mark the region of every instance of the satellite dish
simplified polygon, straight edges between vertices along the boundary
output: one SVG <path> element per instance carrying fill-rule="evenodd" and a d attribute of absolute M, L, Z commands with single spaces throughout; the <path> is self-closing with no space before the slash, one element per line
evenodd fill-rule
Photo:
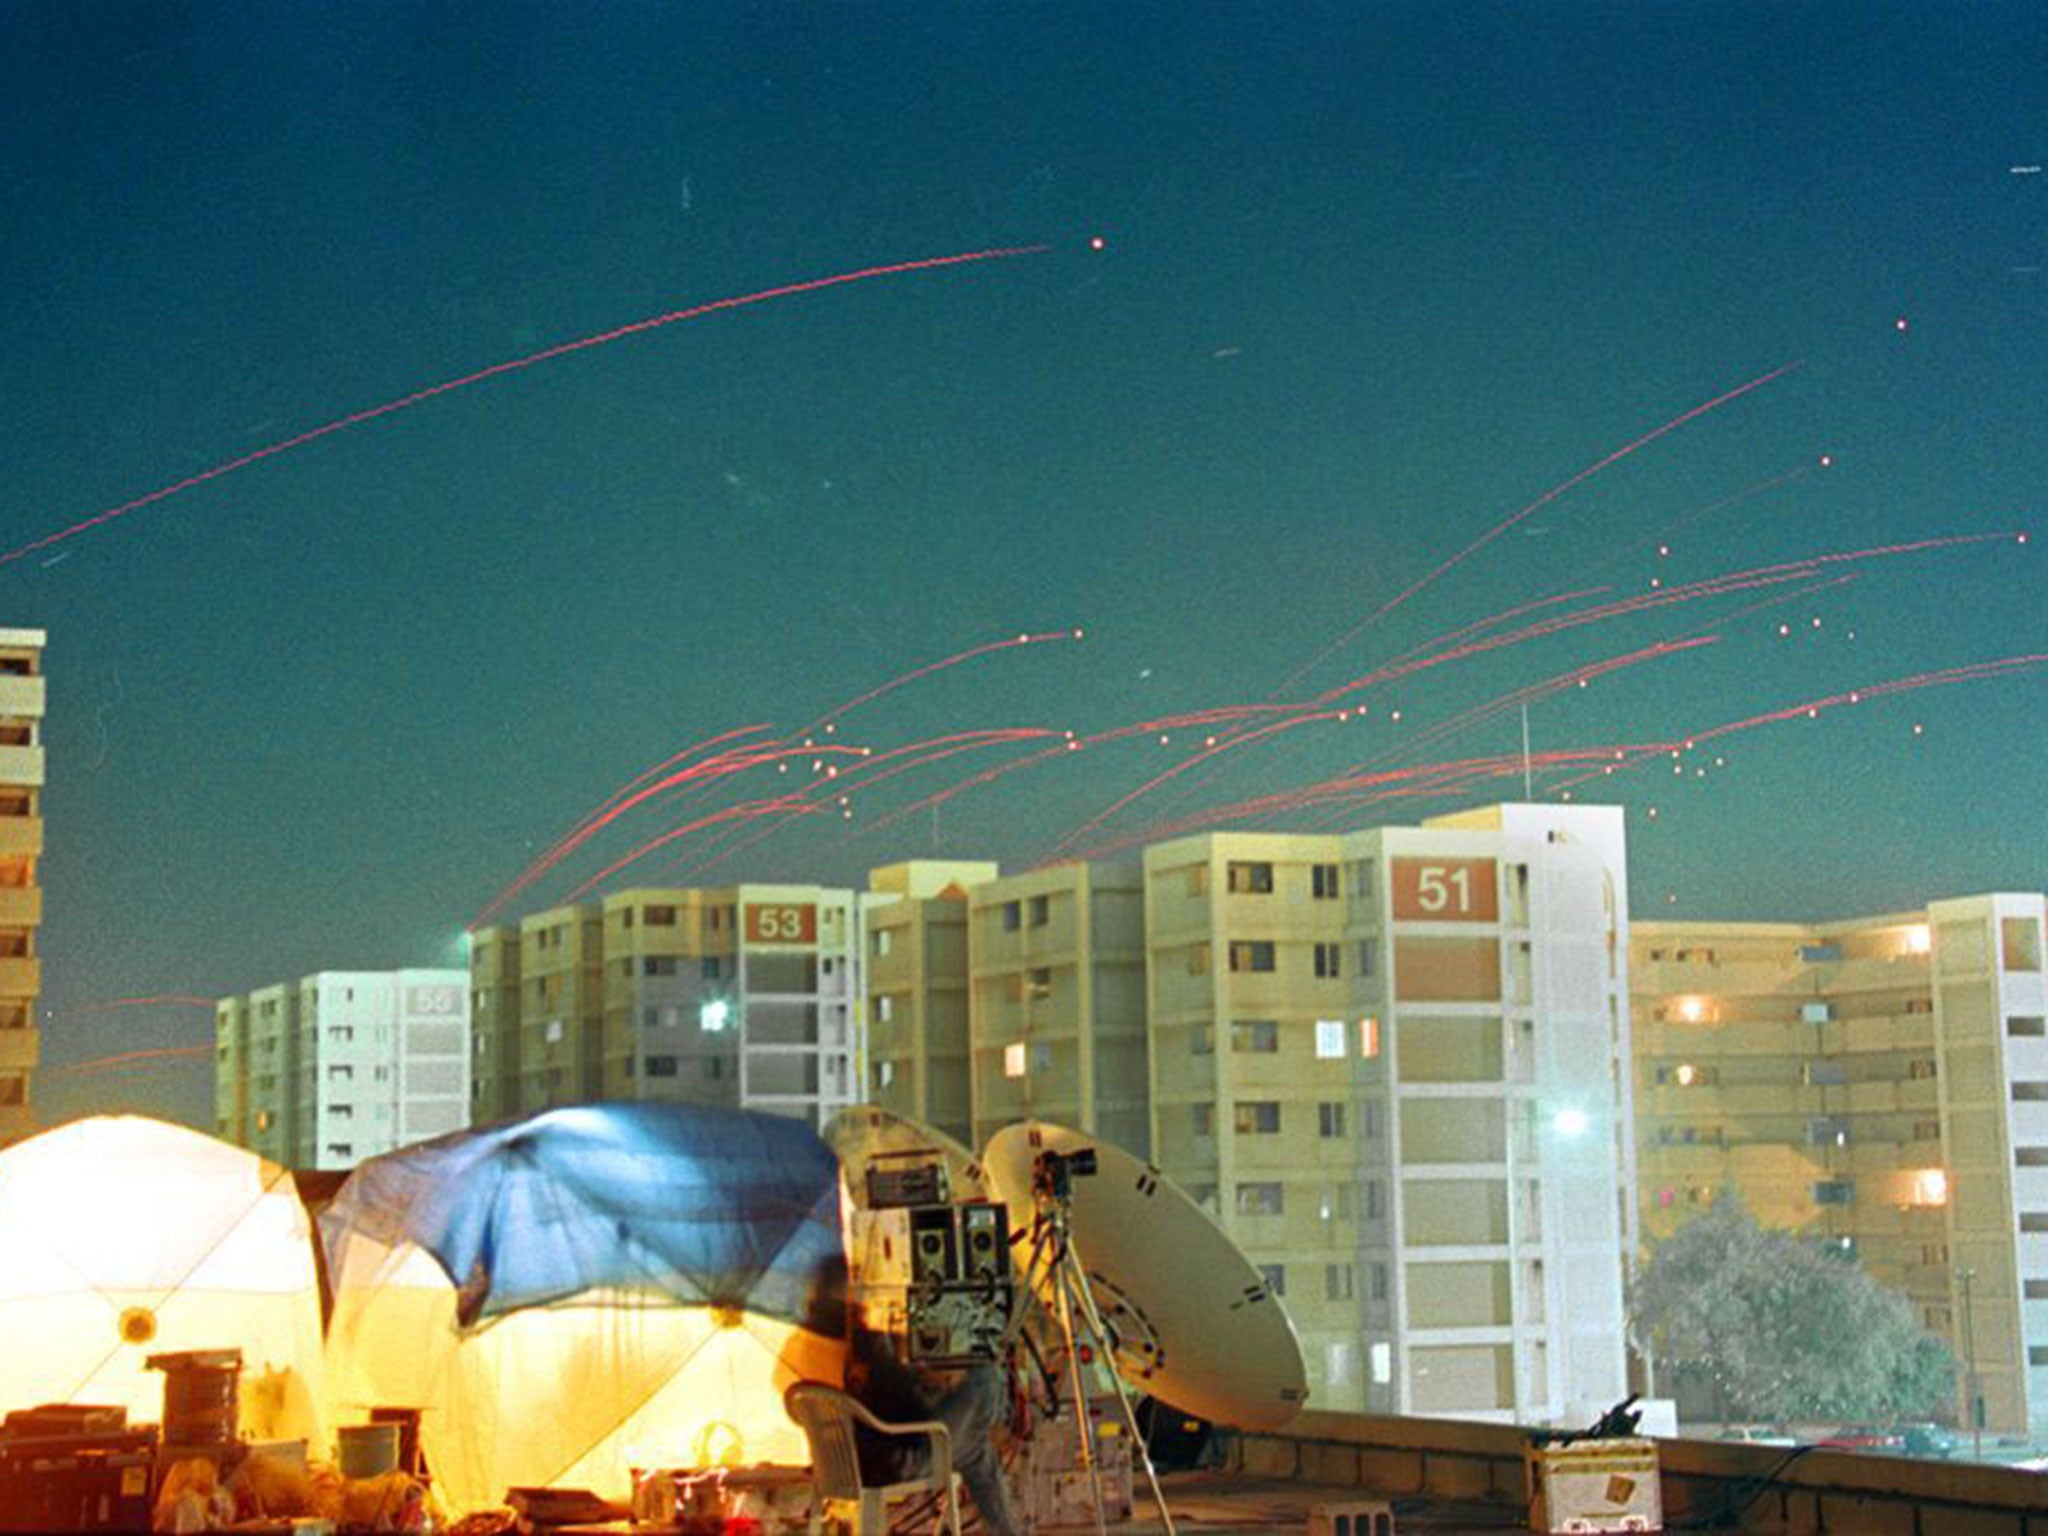
<path fill-rule="evenodd" d="M 930 1154 L 946 1172 L 950 1203 L 996 1199 L 983 1165 L 968 1148 L 936 1128 L 880 1108 L 862 1105 L 843 1109 L 824 1127 L 823 1138 L 841 1162 L 844 1184 L 855 1209 L 866 1209 L 869 1168 L 901 1169 L 917 1160 L 919 1154 Z"/>
<path fill-rule="evenodd" d="M 1006 1202 L 1028 1251 L 1035 1173 L 1042 1156 L 1094 1152 L 1096 1172 L 1071 1179 L 1070 1230 L 1074 1249 L 1085 1268 L 1098 1308 L 1114 1338 L 1117 1369 L 1126 1382 L 1188 1413 L 1245 1429 L 1275 1429 L 1296 1418 L 1307 1398 L 1305 1369 L 1292 1324 L 1262 1276 L 1214 1221 L 1156 1168 L 1088 1134 L 1040 1122 L 1006 1126 L 991 1139 L 982 1160 L 998 1197 Z"/>

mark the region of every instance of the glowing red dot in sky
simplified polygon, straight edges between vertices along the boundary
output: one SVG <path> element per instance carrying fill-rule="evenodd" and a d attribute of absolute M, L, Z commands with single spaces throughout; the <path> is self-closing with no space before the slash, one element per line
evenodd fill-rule
<path fill-rule="evenodd" d="M 1091 250 L 1100 252 L 1106 248 L 1106 239 L 1098 235 L 1091 237 L 1088 243 Z"/>
<path fill-rule="evenodd" d="M 1894 324 L 1895 331 L 1902 333 L 1906 332 L 1909 327 L 1909 323 L 1906 317 L 1902 316 L 1895 319 Z"/>
<path fill-rule="evenodd" d="M 1832 467 L 1833 459 L 1831 454 L 1823 454 L 1820 458 L 1819 462 L 1821 468 L 1827 468 Z"/>

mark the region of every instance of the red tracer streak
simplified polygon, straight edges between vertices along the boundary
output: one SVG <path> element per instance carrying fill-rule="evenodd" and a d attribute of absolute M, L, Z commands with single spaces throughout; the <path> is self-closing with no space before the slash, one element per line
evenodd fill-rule
<path fill-rule="evenodd" d="M 829 276 L 790 283 L 739 296 L 729 297 L 652 317 L 504 361 L 333 420 L 156 489 L 0 555 L 1 566 L 180 493 L 336 433 L 495 377 L 559 357 L 716 312 L 883 276 L 1041 253 L 1052 249 L 1046 245 L 992 249 L 878 265 Z"/>

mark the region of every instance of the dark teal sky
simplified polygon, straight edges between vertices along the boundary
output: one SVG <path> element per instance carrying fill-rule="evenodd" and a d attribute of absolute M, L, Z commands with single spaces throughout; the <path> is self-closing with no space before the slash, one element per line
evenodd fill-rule
<path fill-rule="evenodd" d="M 615 786 L 685 744 L 752 721 L 790 729 L 907 670 L 1005 635 L 1085 626 L 1085 641 L 998 653 L 892 693 L 843 727 L 881 749 L 976 726 L 1096 731 L 1210 705 L 1257 702 L 1336 636 L 1544 493 L 1679 414 L 1791 361 L 1803 366 L 1616 461 L 1464 560 L 1314 671 L 1331 686 L 1469 622 L 1559 591 L 1607 586 L 1610 598 L 1810 555 L 2027 527 L 2048 484 L 2048 174 L 2048 12 L 2030 5 L 655 6 L 22 4 L 0 8 L 0 190 L 8 214 L 0 341 L 7 383 L 0 543 L 10 549 L 314 426 L 535 350 L 706 301 L 894 261 L 1045 242 L 1048 254 L 840 285 L 590 348 L 316 440 L 0 566 L 0 623 L 49 629 L 45 1062 L 210 1039 L 204 1012 L 108 1001 L 239 990 L 319 969 L 447 962 L 469 916 Z M 1731 735 L 1705 778 L 1645 766 L 1597 787 L 1630 808 L 1637 915 L 1839 917 L 2048 881 L 2048 671 L 2028 670 Z M 1113 830 L 1315 782 L 1378 752 L 1411 762 L 1517 751 L 1513 714 L 1437 741 L 1413 734 L 1543 678 L 1684 633 L 1718 641 L 1532 708 L 1535 750 L 1660 742 L 1848 689 L 2048 649 L 2040 538 L 1843 567 L 1855 580 L 1806 594 L 1749 593 L 1471 658 L 1372 693 L 1373 717 L 1247 749 L 1129 810 Z M 1003 755 L 962 758 L 752 846 L 701 877 L 856 880 L 868 866 L 926 852 L 1027 861 L 1185 751 L 1188 738 L 1092 748 L 864 838 L 849 833 Z M 203 1116 L 204 1068 L 46 1077 L 48 1114 L 125 1104 Z M 1452 796 L 1343 808 L 1316 826 L 1408 819 L 1519 792 L 1515 777 Z M 652 806 L 592 841 L 578 878 L 684 815 Z"/>

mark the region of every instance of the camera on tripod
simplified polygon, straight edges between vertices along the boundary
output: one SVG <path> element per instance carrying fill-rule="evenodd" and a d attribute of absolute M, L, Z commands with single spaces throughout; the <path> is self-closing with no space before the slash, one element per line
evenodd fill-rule
<path fill-rule="evenodd" d="M 1093 1176 L 1097 1171 L 1097 1155 L 1094 1147 L 1085 1147 L 1068 1154 L 1048 1149 L 1038 1153 L 1033 1166 L 1033 1193 L 1038 1197 L 1064 1203 L 1071 1198 L 1073 1177 Z"/>

